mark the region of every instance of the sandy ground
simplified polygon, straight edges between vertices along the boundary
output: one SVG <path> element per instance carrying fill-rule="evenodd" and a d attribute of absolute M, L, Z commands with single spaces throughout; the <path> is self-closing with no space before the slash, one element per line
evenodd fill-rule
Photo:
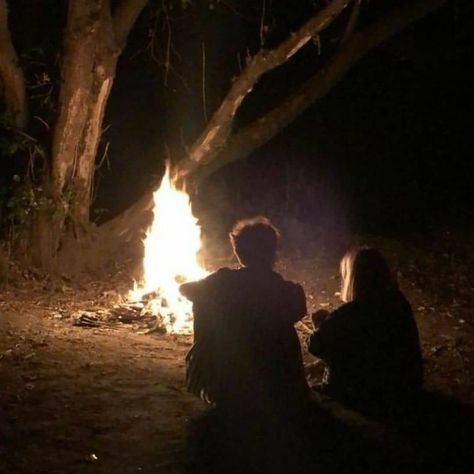
<path fill-rule="evenodd" d="M 184 385 L 184 357 L 191 344 L 191 337 L 179 335 L 138 334 L 133 326 L 86 328 L 72 326 L 68 313 L 73 310 L 110 306 L 115 290 L 121 291 L 113 279 L 79 285 L 66 282 L 49 283 L 38 277 L 25 274 L 16 278 L 0 291 L 0 473 L 87 473 L 186 472 L 188 465 L 186 441 L 190 420 L 204 411 L 203 403 L 186 393 Z M 455 254 L 441 247 L 421 252 L 418 248 L 384 242 L 384 249 L 394 263 L 403 289 L 412 303 L 420 330 L 426 370 L 426 386 L 452 396 L 458 401 L 473 402 L 474 323 L 472 311 L 473 279 L 472 261 L 463 254 Z M 337 259 L 332 257 L 313 256 L 308 258 L 283 259 L 279 269 L 289 278 L 302 282 L 307 294 L 309 309 L 330 308 L 338 304 Z M 317 381 L 322 366 L 305 353 L 308 376 Z M 304 351 L 305 327 L 299 326 Z"/>

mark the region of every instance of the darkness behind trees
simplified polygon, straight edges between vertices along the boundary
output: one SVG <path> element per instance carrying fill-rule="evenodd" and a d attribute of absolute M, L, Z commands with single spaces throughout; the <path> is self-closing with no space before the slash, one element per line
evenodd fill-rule
<path fill-rule="evenodd" d="M 198 196 L 198 212 L 205 221 L 229 221 L 242 215 L 263 212 L 279 217 L 283 214 L 307 222 L 324 225 L 344 220 L 349 230 L 400 235 L 469 227 L 472 216 L 471 192 L 473 136 L 472 132 L 474 61 L 472 42 L 472 16 L 466 15 L 453 3 L 445 10 L 428 18 L 370 55 L 355 67 L 332 92 L 276 138 L 244 161 L 228 167 L 209 179 Z M 204 15 L 195 31 L 185 24 L 175 44 L 182 58 L 174 63 L 176 68 L 188 82 L 189 91 L 170 71 L 171 86 L 165 92 L 172 112 L 163 118 L 149 99 L 159 101 L 155 74 L 147 76 L 124 60 L 116 82 L 116 94 L 110 107 L 112 172 L 105 178 L 96 203 L 115 212 L 129 201 L 128 195 L 117 196 L 113 177 L 125 186 L 131 177 L 121 169 L 130 169 L 143 183 L 150 178 L 132 165 L 136 158 L 147 157 L 150 169 L 161 172 L 164 136 L 173 152 L 178 141 L 190 144 L 203 125 L 201 44 L 206 43 L 208 117 L 226 91 L 229 77 L 236 73 L 237 53 L 226 55 L 226 51 L 245 51 L 245 44 L 254 52 L 258 46 L 257 25 L 225 12 Z M 311 45 L 287 65 L 262 80 L 239 112 L 237 126 L 246 123 L 269 108 L 318 66 L 317 46 Z M 307 5 L 299 9 L 274 10 L 276 25 L 284 21 L 286 30 L 300 23 Z M 284 33 L 276 27 L 266 37 L 269 44 L 278 41 Z M 258 9 L 251 11 L 250 18 L 258 18 Z M 125 134 L 116 120 L 124 122 Z M 325 46 L 330 49 L 331 31 Z M 126 110 L 132 110 L 133 122 Z M 163 135 L 156 132 L 158 126 Z"/>
<path fill-rule="evenodd" d="M 213 219 L 229 220 L 245 213 L 264 212 L 278 216 L 286 213 L 296 219 L 317 224 L 343 220 L 351 230 L 395 235 L 469 226 L 472 218 L 471 198 L 474 95 L 473 88 L 474 70 L 472 10 L 460 0 L 420 23 L 367 57 L 354 68 L 333 91 L 276 138 L 244 161 L 228 167 L 209 179 L 199 194 L 197 212 Z M 166 143 L 172 155 L 180 151 L 183 143 L 190 144 L 205 123 L 202 90 L 202 56 L 205 43 L 207 116 L 211 114 L 228 87 L 230 77 L 238 72 L 237 51 L 243 62 L 247 45 L 252 53 L 259 47 L 260 7 L 249 1 L 228 3 L 241 6 L 245 19 L 220 4 L 214 11 L 199 9 L 173 25 L 173 46 L 176 50 L 165 82 L 162 63 L 163 45 L 155 51 L 155 61 L 150 57 L 149 38 L 155 17 L 152 9 L 145 11 L 120 62 L 115 84 L 108 106 L 103 144 L 109 142 L 108 159 L 99 172 L 96 208 L 106 210 L 110 217 L 130 204 L 162 171 Z M 245 102 L 238 118 L 238 126 L 266 110 L 308 75 L 321 61 L 315 45 L 311 45 L 286 66 L 266 77 Z M 29 22 L 19 2 L 13 12 L 13 33 L 24 58 L 38 43 L 53 78 L 57 67 L 62 11 L 51 3 L 49 20 Z M 300 23 L 311 2 L 299 2 L 299 8 L 280 7 L 276 1 L 265 44 L 279 41 L 286 32 Z M 18 170 L 15 164 L 2 163 L 3 180 Z M 326 36 L 326 48 L 330 48 L 332 32 Z M 166 38 L 167 30 L 158 30 L 159 38 Z M 34 19 L 41 17 L 45 10 L 39 10 Z"/>

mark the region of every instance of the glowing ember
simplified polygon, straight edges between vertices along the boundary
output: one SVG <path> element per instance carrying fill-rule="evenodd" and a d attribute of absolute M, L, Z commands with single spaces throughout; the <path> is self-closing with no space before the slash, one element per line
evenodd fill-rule
<path fill-rule="evenodd" d="M 178 190 L 170 177 L 169 166 L 166 171 L 159 188 L 154 194 L 153 222 L 144 241 L 144 271 L 143 282 L 135 287 L 130 293 L 129 299 L 133 301 L 145 301 L 148 310 L 158 317 L 168 332 L 181 333 L 191 331 L 192 313 L 191 303 L 179 294 L 179 286 L 182 282 L 203 278 L 207 273 L 199 264 L 197 260 L 197 254 L 201 246 L 201 231 L 196 219 L 192 213 L 189 196 L 185 191 Z"/>

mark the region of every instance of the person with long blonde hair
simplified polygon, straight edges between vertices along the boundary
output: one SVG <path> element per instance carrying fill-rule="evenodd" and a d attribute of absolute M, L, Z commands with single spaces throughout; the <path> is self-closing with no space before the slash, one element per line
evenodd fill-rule
<path fill-rule="evenodd" d="M 342 277 L 341 296 L 344 304 L 331 313 L 321 312 L 313 314 L 313 323 L 316 329 L 309 341 L 308 348 L 310 353 L 326 362 L 327 367 L 322 392 L 354 408 L 368 412 L 377 412 L 403 406 L 421 389 L 423 372 L 418 330 L 410 305 L 402 293 L 385 259 L 378 250 L 367 248 L 348 252 L 342 259 L 340 268 Z"/>

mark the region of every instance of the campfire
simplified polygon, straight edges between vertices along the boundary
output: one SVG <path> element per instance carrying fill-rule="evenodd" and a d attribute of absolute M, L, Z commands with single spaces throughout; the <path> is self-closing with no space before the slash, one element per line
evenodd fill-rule
<path fill-rule="evenodd" d="M 191 303 L 179 294 L 179 285 L 187 281 L 203 278 L 208 273 L 198 262 L 197 255 L 201 247 L 201 229 L 192 213 L 189 195 L 183 190 L 176 189 L 175 181 L 170 175 L 170 170 L 168 166 L 159 188 L 154 194 L 153 222 L 144 241 L 143 280 L 134 284 L 134 289 L 129 292 L 129 302 L 143 307 L 142 312 L 150 313 L 157 317 L 157 326 L 170 333 L 192 333 L 192 310 Z"/>

